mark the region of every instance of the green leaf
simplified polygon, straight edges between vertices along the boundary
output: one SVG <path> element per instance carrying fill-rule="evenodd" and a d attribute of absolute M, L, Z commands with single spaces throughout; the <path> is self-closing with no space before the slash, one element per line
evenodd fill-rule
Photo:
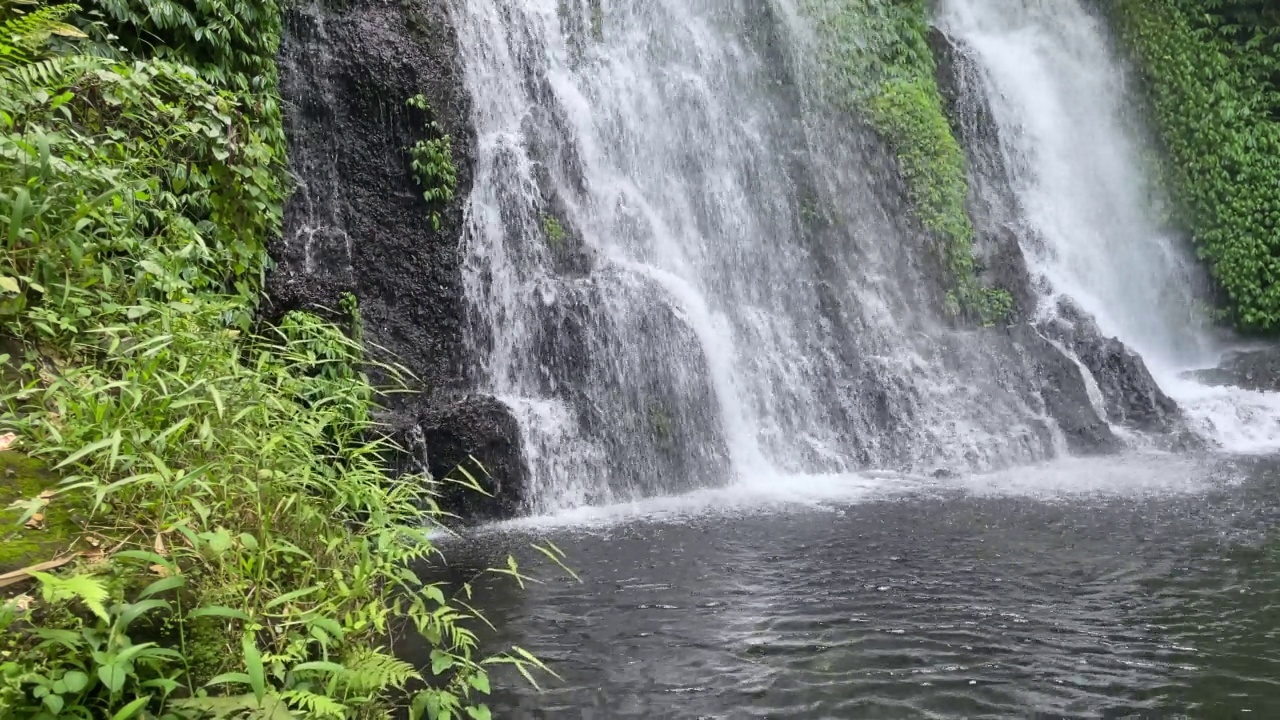
<path fill-rule="evenodd" d="M 292 668 L 293 672 L 309 672 L 307 671 L 322 672 L 341 675 L 346 672 L 346 668 L 342 665 L 337 663 L 324 661 L 313 661 L 302 663 Z"/>
<path fill-rule="evenodd" d="M 133 717 L 145 707 L 151 699 L 150 694 L 136 699 L 122 708 L 113 715 L 111 720 L 128 720 Z"/>
<path fill-rule="evenodd" d="M 247 622 L 251 621 L 251 618 L 244 612 L 240 610 L 223 606 L 205 606 L 192 611 L 188 614 L 188 618 L 193 619 L 207 616 L 241 620 Z"/>
<path fill-rule="evenodd" d="M 81 449 L 54 466 L 54 470 L 61 469 L 72 464 L 92 453 L 111 447 L 116 440 L 116 437 L 108 437 L 99 440 L 81 448 Z"/>
<path fill-rule="evenodd" d="M 265 684 L 265 676 L 262 656 L 251 635 L 247 634 L 242 639 L 242 650 L 250 686 L 257 700 L 261 703 L 266 691 Z"/>
<path fill-rule="evenodd" d="M 139 599 L 144 599 L 154 595 L 185 586 L 186 580 L 184 576 L 180 575 L 174 575 L 153 582 L 140 592 Z"/>
<path fill-rule="evenodd" d="M 479 671 L 468 678 L 468 683 L 476 690 L 483 694 L 491 694 L 490 685 L 487 673 Z"/>
<path fill-rule="evenodd" d="M 454 665 L 454 660 L 452 656 L 438 649 L 430 652 L 431 666 L 431 670 L 434 675 L 439 675 Z"/>
<path fill-rule="evenodd" d="M 314 585 L 309 587 L 303 588 L 286 593 L 268 602 L 264 607 L 269 610 L 298 599 L 322 589 L 322 585 Z"/>
<path fill-rule="evenodd" d="M 229 550 L 232 544 L 232 539 L 229 532 L 223 528 L 219 528 L 216 532 L 210 533 L 207 539 L 210 550 L 219 556 Z"/>
<path fill-rule="evenodd" d="M 6 276 L 0 276 L 0 289 L 11 294 L 18 294 L 22 291 L 17 280 L 14 278 Z"/>
<path fill-rule="evenodd" d="M 466 713 L 474 720 L 491 720 L 491 714 L 489 708 L 484 705 L 467 707 Z"/>
<path fill-rule="evenodd" d="M 68 692 L 73 693 L 78 693 L 84 690 L 88 683 L 88 676 L 84 673 L 76 670 L 72 670 L 65 673 L 62 678 L 62 682 L 66 685 Z"/>
<path fill-rule="evenodd" d="M 100 680 L 112 695 L 118 694 L 123 687 L 128 676 L 126 668 L 122 664 L 112 663 L 111 664 L 100 666 L 97 670 L 97 674 Z"/>
<path fill-rule="evenodd" d="M 43 704 L 55 715 L 59 715 L 64 707 L 65 702 L 61 695 L 55 694 L 47 694 L 42 699 Z"/>
<path fill-rule="evenodd" d="M 227 684 L 250 685 L 250 679 L 246 673 L 238 672 L 227 672 L 214 677 L 207 682 L 206 686 Z"/>

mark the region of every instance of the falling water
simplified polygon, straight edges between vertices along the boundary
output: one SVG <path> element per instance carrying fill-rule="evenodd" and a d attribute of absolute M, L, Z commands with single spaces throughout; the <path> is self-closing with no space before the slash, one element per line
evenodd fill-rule
<path fill-rule="evenodd" d="M 455 0 L 452 5 L 478 136 L 477 168 L 464 240 L 473 348 L 483 363 L 483 383 L 519 413 L 537 511 L 736 482 L 783 483 L 798 474 L 845 473 L 870 466 L 914 469 L 981 468 L 1050 456 L 1062 442 L 1022 362 L 981 332 L 951 330 L 938 312 L 942 283 L 927 239 L 910 226 L 893 167 L 874 142 L 843 117 L 823 112 L 810 99 L 814 49 L 789 0 L 768 3 L 714 0 L 550 0 Z"/>
<path fill-rule="evenodd" d="M 1119 338 L 1140 353 L 1164 389 L 1179 402 L 1200 431 L 1232 450 L 1256 450 L 1280 447 L 1280 396 L 1227 388 L 1209 388 L 1179 376 L 1185 369 L 1215 365 L 1225 346 L 1208 332 L 1195 297 L 1203 283 L 1185 240 L 1158 224 L 1163 202 L 1146 169 L 1152 150 L 1144 139 L 1129 81 L 1109 42 L 1104 22 L 1077 0 L 943 0 L 939 21 L 946 34 L 964 41 L 976 54 L 985 76 L 987 94 L 998 123 L 1007 167 L 1026 216 L 1035 231 L 1024 237 L 1023 251 L 1043 290 L 1042 312 L 1053 313 L 1064 296 L 1094 316 L 1105 333 Z"/>

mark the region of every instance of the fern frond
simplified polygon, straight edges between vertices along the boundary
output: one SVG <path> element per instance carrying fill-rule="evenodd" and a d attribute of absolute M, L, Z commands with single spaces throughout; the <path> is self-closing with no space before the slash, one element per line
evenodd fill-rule
<path fill-rule="evenodd" d="M 280 695 L 295 713 L 299 713 L 308 720 L 341 720 L 346 717 L 348 708 L 332 698 L 305 690 L 290 690 Z"/>
<path fill-rule="evenodd" d="M 410 664 L 376 649 L 368 649 L 353 656 L 344 663 L 347 670 L 342 677 L 351 692 L 364 693 L 386 689 L 403 687 L 410 679 L 415 679 L 421 677 L 416 669 Z"/>
<path fill-rule="evenodd" d="M 88 36 L 74 26 L 63 21 L 81 8 L 76 5 L 68 3 L 41 7 L 32 12 L 14 15 L 5 19 L 0 26 L 0 67 L 33 62 L 39 59 L 41 50 L 52 35 L 77 38 L 83 38 Z"/>
<path fill-rule="evenodd" d="M 42 596 L 45 602 L 52 603 L 69 600 L 79 600 L 97 616 L 105 621 L 109 618 L 104 605 L 109 596 L 108 591 L 103 582 L 90 575 L 78 575 L 62 578 L 47 573 L 35 572 L 31 574 L 41 583 Z"/>

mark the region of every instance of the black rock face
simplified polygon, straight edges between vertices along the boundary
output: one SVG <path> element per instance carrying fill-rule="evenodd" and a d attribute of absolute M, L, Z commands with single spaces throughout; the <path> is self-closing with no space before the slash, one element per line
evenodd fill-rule
<path fill-rule="evenodd" d="M 441 506 L 469 521 L 495 520 L 513 517 L 522 509 L 524 468 L 518 423 L 506 406 L 492 397 L 477 395 L 462 398 L 448 404 L 429 408 L 416 418 L 422 442 L 426 449 L 428 470 L 437 481 L 436 489 Z M 466 486 L 474 481 L 484 492 Z"/>
<path fill-rule="evenodd" d="M 1106 337 L 1091 316 L 1063 299 L 1059 304 L 1056 318 L 1040 324 L 1042 332 L 1075 354 L 1094 377 L 1105 400 L 1108 419 L 1112 422 L 1143 432 L 1166 437 L 1174 446 L 1185 447 L 1200 445 L 1200 441 L 1188 430 L 1179 406 L 1161 390 L 1140 356 L 1114 337 Z"/>
<path fill-rule="evenodd" d="M 1054 419 L 1065 436 L 1068 448 L 1073 454 L 1082 455 L 1104 454 L 1121 450 L 1123 445 L 1103 418 L 1094 410 L 1080 367 L 1034 327 L 1023 324 L 1010 329 L 1010 334 L 1016 347 L 1020 348 L 1034 369 L 1047 414 Z"/>
<path fill-rule="evenodd" d="M 331 315 L 344 292 L 357 296 L 366 338 L 378 359 L 400 362 L 421 380 L 420 395 L 392 395 L 385 399 L 396 418 L 400 440 L 416 425 L 433 473 L 439 480 L 472 455 L 487 468 L 495 499 L 474 498 L 448 489 L 441 497 L 446 508 L 463 515 L 506 517 L 520 507 L 526 473 L 521 460 L 518 424 L 508 409 L 495 399 L 469 396 L 475 363 L 464 356 L 465 303 L 460 271 L 463 203 L 471 188 L 474 160 L 474 139 L 470 124 L 470 103 L 456 59 L 456 38 L 442 4 L 355 0 L 339 3 L 306 2 L 287 6 L 279 61 L 290 169 L 297 187 L 286 206 L 283 238 L 271 251 L 278 265 L 268 280 L 264 317 L 270 321 L 295 308 Z M 427 203 L 410 170 L 409 148 L 417 141 L 433 139 L 449 134 L 458 181 L 452 202 Z M 421 93 L 430 105 L 428 112 L 406 106 L 406 100 Z"/>
<path fill-rule="evenodd" d="M 1280 392 L 1280 347 L 1270 347 L 1259 349 L 1234 352 L 1223 358 L 1218 367 L 1190 373 L 1199 381 L 1211 385 L 1228 385 L 1250 390 L 1266 392 Z"/>

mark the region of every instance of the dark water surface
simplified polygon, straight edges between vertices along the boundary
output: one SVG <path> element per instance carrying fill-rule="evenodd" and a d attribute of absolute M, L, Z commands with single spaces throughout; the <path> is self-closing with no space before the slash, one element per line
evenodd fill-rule
<path fill-rule="evenodd" d="M 1280 512 L 1280 463 L 1266 459 L 1219 459 L 1129 462 L 1112 488 L 1100 487 L 1099 474 L 1125 460 L 1100 460 L 1059 471 L 1039 486 L 1035 467 L 989 481 L 970 481 L 881 496 L 756 508 L 734 501 L 735 510 L 675 512 L 646 514 L 644 505 L 608 520 L 550 521 L 488 531 L 447 548 L 459 574 L 502 562 L 509 551 L 522 558 L 548 581 L 520 591 L 509 582 L 490 583 L 479 605 L 500 631 L 495 643 L 522 645 L 538 654 L 563 677 L 538 693 L 515 678 L 499 677 L 495 718 L 739 718 L 1280 717 L 1280 560 L 1267 540 Z M 582 584 L 558 576 L 526 546 L 547 537 L 567 552 Z"/>

